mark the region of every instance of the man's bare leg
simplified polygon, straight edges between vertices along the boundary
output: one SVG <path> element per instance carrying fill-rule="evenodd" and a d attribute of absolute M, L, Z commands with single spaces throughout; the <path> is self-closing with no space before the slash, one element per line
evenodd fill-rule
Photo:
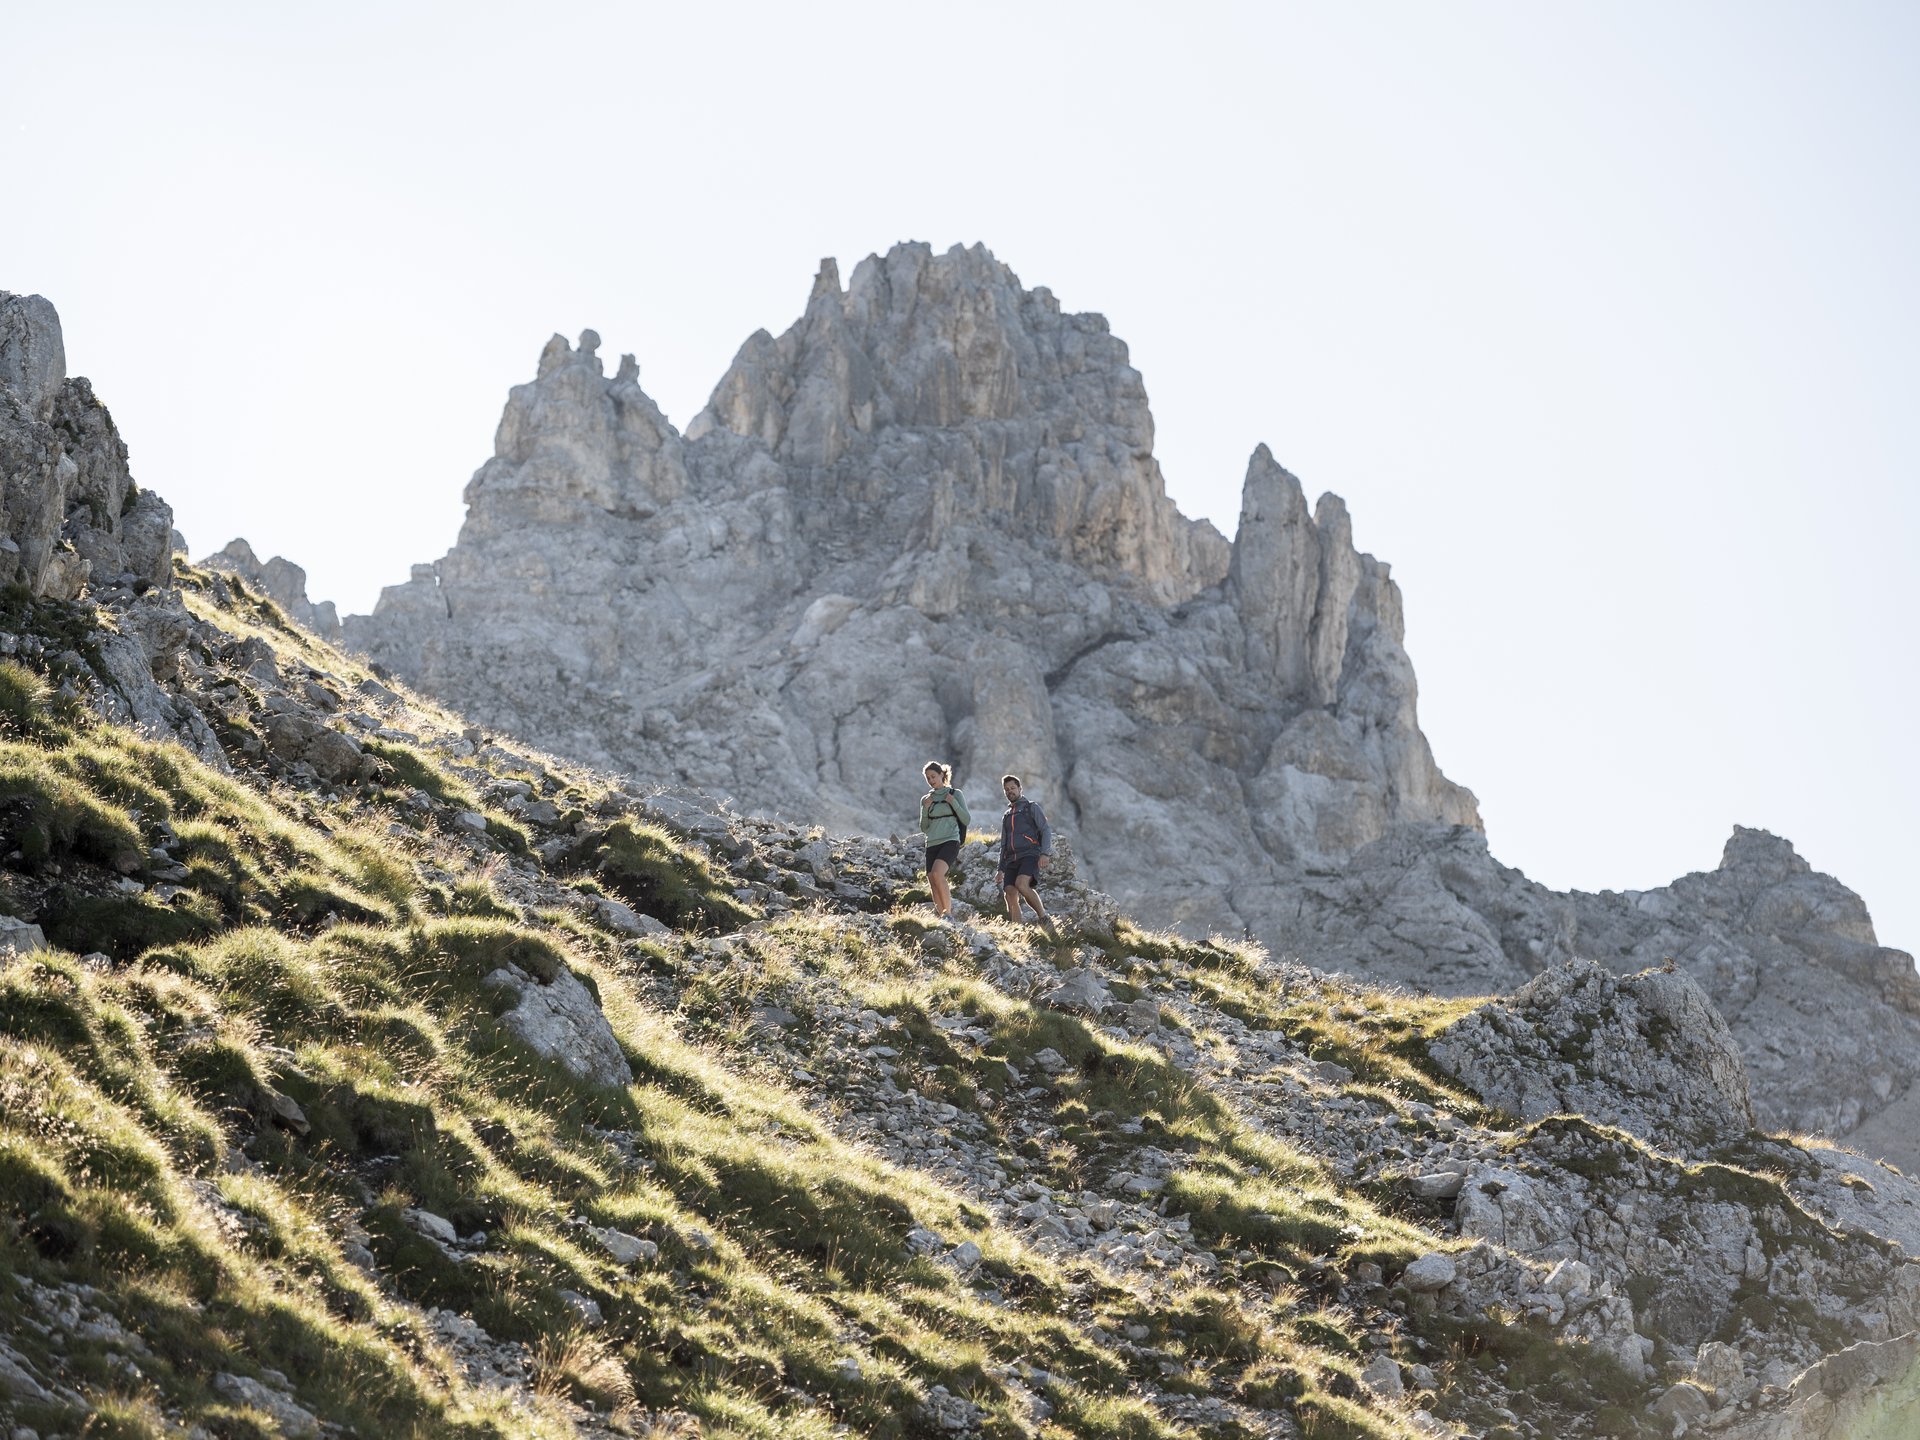
<path fill-rule="evenodd" d="M 1019 892 L 1013 885 L 1006 885 L 1003 889 L 1003 899 L 1010 918 L 1015 924 L 1022 923 L 1023 917 L 1020 907 Z"/>
<path fill-rule="evenodd" d="M 1033 883 L 1032 877 L 1022 875 L 1017 879 L 1018 891 L 1018 898 L 1023 901 L 1034 911 L 1039 923 L 1051 932 L 1054 928 L 1053 923 L 1047 914 Z M 1016 909 L 1015 916 L 1016 920 L 1021 918 Z"/>

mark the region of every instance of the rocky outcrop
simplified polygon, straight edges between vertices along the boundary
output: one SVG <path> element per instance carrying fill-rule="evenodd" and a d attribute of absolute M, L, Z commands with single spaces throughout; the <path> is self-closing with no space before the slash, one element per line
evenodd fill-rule
<path fill-rule="evenodd" d="M 1724 1432 L 1732 1440 L 1894 1440 L 1920 1433 L 1920 1332 L 1881 1342 L 1864 1341 L 1818 1362 L 1793 1381 L 1781 1406 Z"/>
<path fill-rule="evenodd" d="M 340 623 L 333 601 L 311 601 L 306 592 L 307 577 L 304 568 L 278 555 L 262 563 L 245 538 L 236 538 L 222 549 L 200 560 L 199 567 L 237 575 L 261 589 L 294 622 L 306 628 L 322 639 L 337 643 L 340 637 Z"/>
<path fill-rule="evenodd" d="M 630 1083 L 634 1075 L 600 1007 L 597 997 L 565 964 L 555 960 L 537 975 L 510 963 L 484 976 L 482 987 L 497 996 L 499 1023 L 532 1051 L 555 1062 L 574 1075 L 593 1084 L 618 1087 Z"/>
<path fill-rule="evenodd" d="M 1764 832 L 1736 827 L 1716 869 L 1683 877 L 1666 887 L 1639 892 L 1553 892 L 1494 860 L 1479 832 L 1409 828 L 1364 848 L 1338 873 L 1303 877 L 1282 892 L 1293 913 L 1276 921 L 1274 935 L 1281 947 L 1324 964 L 1443 993 L 1466 995 L 1513 991 L 1547 968 L 1584 956 L 1621 975 L 1671 965 L 1695 982 L 1725 1019 L 1749 1071 L 1757 1119 L 1764 1127 L 1841 1136 L 1909 1168 L 1920 1162 L 1920 983 L 1910 954 L 1878 945 L 1865 904 L 1839 881 L 1814 871 L 1787 841 Z"/>
<path fill-rule="evenodd" d="M 1491 1104 L 1529 1123 L 1564 1113 L 1623 1128 L 1681 1155 L 1693 1155 L 1746 1134 L 1755 1124 L 1747 1074 L 1729 1029 L 1700 987 L 1682 972 L 1650 971 L 1622 978 L 1589 961 L 1577 961 L 1543 972 L 1505 1000 L 1494 1001 L 1451 1027 L 1429 1047 L 1435 1061 Z"/>
<path fill-rule="evenodd" d="M 118 581 L 139 590 L 166 583 L 171 563 L 172 514 L 163 501 L 133 485 L 124 443 L 86 378 L 67 376 L 63 340 L 55 308 L 42 297 L 0 292 L 0 477 L 4 477 L 3 529 L 0 533 L 0 585 L 22 584 L 31 595 L 70 600 L 80 594 L 91 576 L 98 583 Z"/>
<path fill-rule="evenodd" d="M 33 601 L 87 601 L 113 617 L 92 631 L 84 654 L 69 647 L 44 656 L 41 637 L 0 628 L 0 654 L 53 662 L 62 677 L 61 693 L 82 698 L 105 716 L 184 743 L 218 766 L 226 763 L 206 721 L 169 686 L 177 681 L 191 622 L 171 583 L 173 527 L 170 506 L 132 481 L 125 444 L 87 379 L 67 376 L 64 343 L 56 311 L 43 297 L 0 293 L 0 483 L 4 496 L 0 537 L 0 588 L 11 588 Z"/>

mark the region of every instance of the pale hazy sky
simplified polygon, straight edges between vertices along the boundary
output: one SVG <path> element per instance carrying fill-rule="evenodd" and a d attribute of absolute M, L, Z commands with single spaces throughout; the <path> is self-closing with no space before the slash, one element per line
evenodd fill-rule
<path fill-rule="evenodd" d="M 1920 768 L 1915 757 L 1920 328 L 1920 7 L 1901 3 L 1109 4 L 839 5 L 0 5 L 8 62 L 0 79 L 0 288 L 45 293 L 63 314 L 71 370 L 91 376 L 129 441 L 136 478 L 169 498 L 198 555 L 240 534 L 309 568 L 312 592 L 355 610 L 450 546 L 509 386 L 529 378 L 548 334 L 598 328 L 609 356 L 635 351 L 646 388 L 684 425 L 748 333 L 797 319 L 820 256 L 851 263 L 900 239 L 987 244 L 1028 283 L 1109 318 L 1147 380 L 1171 493 L 1232 534 L 1247 454 L 1263 440 L 1309 489 L 1346 496 L 1360 546 L 1391 562 L 1404 590 L 1423 721 L 1443 769 L 1478 792 L 1495 855 L 1556 887 L 1644 888 L 1714 864 L 1734 822 L 1773 829 L 1866 896 L 1883 942 L 1920 948 Z"/>

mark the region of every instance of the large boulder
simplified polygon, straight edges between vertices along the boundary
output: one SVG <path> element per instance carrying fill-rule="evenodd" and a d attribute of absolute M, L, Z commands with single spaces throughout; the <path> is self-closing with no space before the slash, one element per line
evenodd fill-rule
<path fill-rule="evenodd" d="M 556 1062 L 576 1077 L 599 1086 L 619 1087 L 632 1083 L 632 1070 L 593 992 L 565 965 L 555 963 L 538 976 L 510 963 L 486 975 L 481 985 L 496 996 L 499 1022 L 533 1052 Z"/>
<path fill-rule="evenodd" d="M 1621 978 L 1595 963 L 1576 960 L 1544 972 L 1507 999 L 1493 1001 L 1447 1028 L 1429 1047 L 1434 1061 L 1488 1102 L 1528 1122 L 1566 1113 L 1624 1129 L 1680 1154 L 1698 1153 L 1749 1132 L 1755 1124 L 1747 1073 L 1730 1030 L 1700 986 L 1678 971 L 1651 971 Z"/>

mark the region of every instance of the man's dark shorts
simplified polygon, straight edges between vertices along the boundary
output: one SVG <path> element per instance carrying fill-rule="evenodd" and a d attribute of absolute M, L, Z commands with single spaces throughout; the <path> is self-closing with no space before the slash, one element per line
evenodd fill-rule
<path fill-rule="evenodd" d="M 1017 883 L 1018 877 L 1024 875 L 1032 878 L 1037 882 L 1039 874 L 1039 861 L 1041 857 L 1037 853 L 1015 858 L 1002 863 L 1000 874 L 1002 888 L 1013 888 Z"/>
<path fill-rule="evenodd" d="M 957 859 L 960 847 L 960 841 L 956 839 L 926 848 L 926 868 L 930 872 L 935 861 L 945 861 L 950 869 Z"/>

